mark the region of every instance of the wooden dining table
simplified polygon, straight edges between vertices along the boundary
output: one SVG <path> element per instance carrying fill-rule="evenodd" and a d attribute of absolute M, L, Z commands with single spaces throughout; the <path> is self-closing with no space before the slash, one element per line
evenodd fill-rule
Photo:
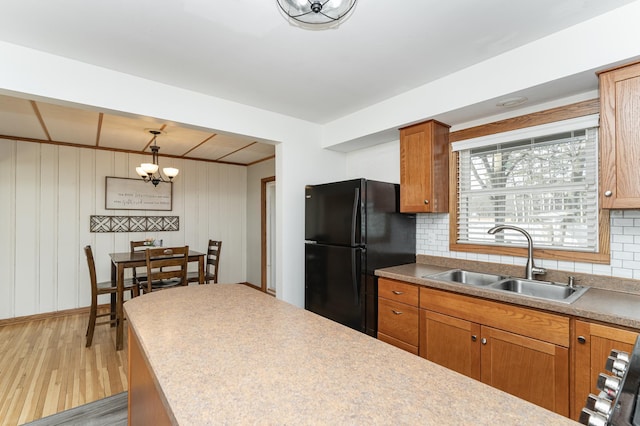
<path fill-rule="evenodd" d="M 133 252 L 129 251 L 125 252 L 110 253 L 111 263 L 111 282 L 114 283 L 117 289 L 115 295 L 112 295 L 111 302 L 111 312 L 112 318 L 116 318 L 116 350 L 121 350 L 123 346 L 124 329 L 123 325 L 124 315 L 123 307 L 124 297 L 124 269 L 146 266 L 146 257 L 144 249 Z M 205 253 L 189 250 L 188 262 L 198 262 L 199 283 L 204 285 L 205 275 Z"/>

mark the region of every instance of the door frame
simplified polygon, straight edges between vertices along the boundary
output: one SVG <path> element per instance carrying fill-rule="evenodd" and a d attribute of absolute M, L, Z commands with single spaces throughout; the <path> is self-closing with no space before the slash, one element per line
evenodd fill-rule
<path fill-rule="evenodd" d="M 261 178 L 261 287 L 261 291 L 271 294 L 267 290 L 267 233 L 267 184 L 276 180 L 275 176 Z"/>

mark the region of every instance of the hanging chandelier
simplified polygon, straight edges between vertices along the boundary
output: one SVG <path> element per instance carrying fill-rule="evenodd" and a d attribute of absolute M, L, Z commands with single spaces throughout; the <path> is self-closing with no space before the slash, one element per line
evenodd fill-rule
<path fill-rule="evenodd" d="M 339 21 L 344 19 L 354 7 L 357 0 L 276 0 L 279 6 L 286 16 L 302 24 L 321 25 L 333 24 L 338 25 Z"/>
<path fill-rule="evenodd" d="M 153 143 L 150 147 L 152 154 L 152 163 L 143 163 L 138 167 L 136 167 L 136 171 L 141 178 L 146 182 L 151 182 L 155 187 L 161 182 L 167 182 L 167 181 L 159 170 L 158 159 L 158 153 L 160 148 L 156 143 L 157 135 L 164 133 L 160 130 L 152 129 L 148 129 L 147 132 L 153 135 Z M 171 167 L 166 167 L 162 169 L 169 182 L 170 181 L 179 174 L 179 169 Z"/>

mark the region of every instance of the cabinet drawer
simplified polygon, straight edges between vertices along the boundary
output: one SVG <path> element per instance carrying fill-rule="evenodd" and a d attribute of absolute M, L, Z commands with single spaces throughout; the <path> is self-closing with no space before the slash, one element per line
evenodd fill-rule
<path fill-rule="evenodd" d="M 383 334 L 400 340 L 414 346 L 418 347 L 419 309 L 413 306 L 388 300 L 383 298 L 379 298 L 378 303 L 378 331 Z"/>
<path fill-rule="evenodd" d="M 410 284 L 384 278 L 379 278 L 378 283 L 378 296 L 387 299 L 403 303 L 417 307 L 419 298 L 419 286 Z"/>

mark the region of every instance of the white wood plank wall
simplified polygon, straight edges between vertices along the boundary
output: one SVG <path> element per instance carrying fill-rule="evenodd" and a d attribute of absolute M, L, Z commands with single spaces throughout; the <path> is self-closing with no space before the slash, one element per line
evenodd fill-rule
<path fill-rule="evenodd" d="M 0 319 L 36 314 L 86 306 L 90 305 L 90 291 L 88 273 L 83 247 L 90 243 L 94 251 L 98 280 L 108 280 L 110 276 L 109 252 L 129 251 L 129 241 L 152 237 L 163 240 L 165 246 L 187 244 L 197 251 L 205 251 L 209 238 L 223 240 L 220 270 L 220 283 L 246 282 L 246 226 L 247 171 L 246 167 L 160 157 L 160 165 L 170 165 L 181 169 L 173 187 L 173 211 L 104 210 L 105 176 L 137 177 L 134 167 L 150 156 L 0 139 Z M 180 216 L 180 230 L 176 232 L 89 233 L 89 215 L 163 215 Z"/>

